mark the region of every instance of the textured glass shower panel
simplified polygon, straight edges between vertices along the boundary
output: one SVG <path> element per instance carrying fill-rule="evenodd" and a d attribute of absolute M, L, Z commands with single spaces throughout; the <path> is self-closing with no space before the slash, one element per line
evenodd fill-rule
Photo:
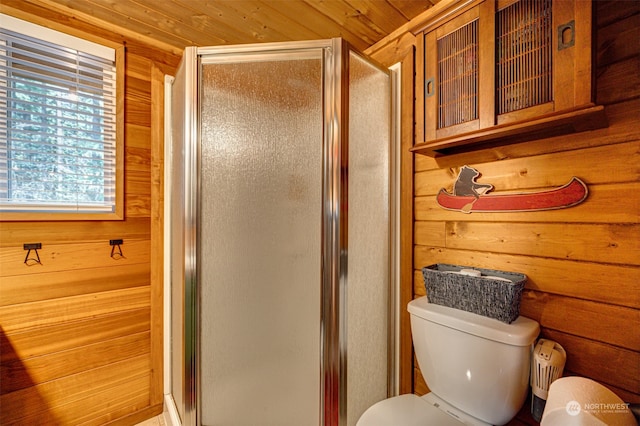
<path fill-rule="evenodd" d="M 347 424 L 351 426 L 369 406 L 387 397 L 388 359 L 390 252 L 389 188 L 390 122 L 390 79 L 387 73 L 371 65 L 358 55 L 350 53 L 349 80 L 348 224 L 347 325 L 347 379 L 348 399 Z"/>
<path fill-rule="evenodd" d="M 282 55 L 271 60 L 266 53 L 235 63 L 215 63 L 203 57 L 201 85 L 201 206 L 199 223 L 201 311 L 201 420 L 203 425 L 240 425 L 283 426 L 317 425 L 320 411 L 320 337 L 322 166 L 322 72 L 321 49 L 312 55 L 291 53 L 285 61 Z"/>
<path fill-rule="evenodd" d="M 185 263 L 184 259 L 185 247 L 184 243 L 185 221 L 184 209 L 185 205 L 184 195 L 185 191 L 185 161 L 183 149 L 185 145 L 185 71 L 185 63 L 183 63 L 176 74 L 172 87 L 171 104 L 171 115 L 172 127 L 171 142 L 172 146 L 171 177 L 171 232 L 170 240 L 171 248 L 171 341 L 171 389 L 173 398 L 181 420 L 184 421 L 183 377 L 184 373 L 183 360 L 184 353 L 183 346 L 184 324 L 183 319 Z"/>

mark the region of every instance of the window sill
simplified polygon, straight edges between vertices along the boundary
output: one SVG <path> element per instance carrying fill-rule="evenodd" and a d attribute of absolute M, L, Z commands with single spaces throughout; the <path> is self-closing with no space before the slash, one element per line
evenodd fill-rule
<path fill-rule="evenodd" d="M 36 212 L 2 212 L 0 215 L 0 222 L 19 222 L 54 221 L 117 221 L 124 220 L 124 216 L 121 212 L 109 213 L 76 213 Z"/>

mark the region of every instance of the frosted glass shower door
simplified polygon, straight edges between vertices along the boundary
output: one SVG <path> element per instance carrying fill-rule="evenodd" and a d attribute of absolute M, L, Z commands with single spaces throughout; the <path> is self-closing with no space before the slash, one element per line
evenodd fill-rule
<path fill-rule="evenodd" d="M 323 115 L 322 84 L 322 49 L 287 54 L 263 52 L 259 54 L 201 58 L 200 74 L 200 207 L 198 220 L 200 301 L 200 420 L 203 425 L 239 425 L 284 426 L 317 425 L 320 413 L 320 360 L 322 188 Z"/>
<path fill-rule="evenodd" d="M 347 345 L 347 426 L 353 426 L 365 410 L 375 403 L 389 396 L 390 337 L 390 258 L 391 254 L 390 215 L 390 83 L 389 74 L 370 64 L 364 57 L 350 51 L 349 60 L 348 175 L 348 255 L 346 305 Z"/>

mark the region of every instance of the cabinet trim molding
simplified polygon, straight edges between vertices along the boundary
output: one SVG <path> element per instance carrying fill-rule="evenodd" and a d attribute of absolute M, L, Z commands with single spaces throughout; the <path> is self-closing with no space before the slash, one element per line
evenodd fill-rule
<path fill-rule="evenodd" d="M 486 129 L 440 139 L 430 142 L 416 144 L 410 151 L 428 156 L 435 157 L 454 154 L 532 140 L 597 129 L 609 126 L 603 105 L 588 104 L 580 108 L 545 115 L 533 119 L 499 125 Z"/>

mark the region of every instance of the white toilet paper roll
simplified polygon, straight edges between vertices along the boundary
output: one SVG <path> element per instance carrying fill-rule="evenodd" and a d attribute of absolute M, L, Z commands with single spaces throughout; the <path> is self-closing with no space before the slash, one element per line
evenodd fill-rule
<path fill-rule="evenodd" d="M 482 276 L 482 278 L 489 279 L 497 281 L 513 282 L 514 281 L 506 278 L 495 276 Z"/>
<path fill-rule="evenodd" d="M 549 389 L 548 397 L 541 421 L 541 426 L 637 426 L 635 418 L 627 406 L 618 396 L 602 385 L 590 379 L 579 377 L 565 377 L 556 380 L 552 383 Z"/>

